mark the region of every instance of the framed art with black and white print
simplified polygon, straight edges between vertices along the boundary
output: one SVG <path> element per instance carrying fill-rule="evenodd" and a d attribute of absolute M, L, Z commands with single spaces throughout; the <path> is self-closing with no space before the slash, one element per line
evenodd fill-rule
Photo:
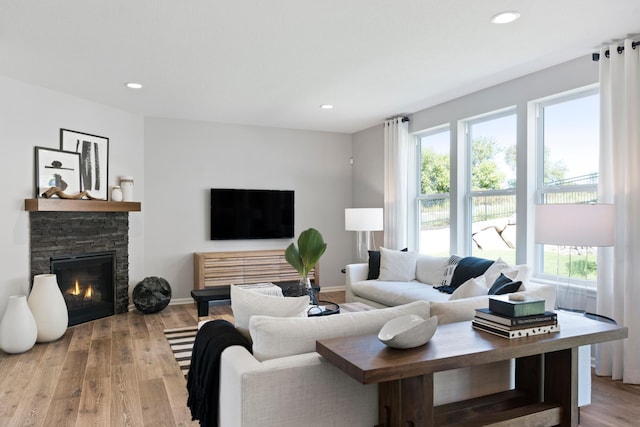
<path fill-rule="evenodd" d="M 36 197 L 43 197 L 43 194 L 52 188 L 56 187 L 66 194 L 75 195 L 81 192 L 80 173 L 80 157 L 79 153 L 60 150 L 43 147 L 35 147 Z"/>
<path fill-rule="evenodd" d="M 62 150 L 75 152 L 80 155 L 81 172 L 80 175 L 82 191 L 87 191 L 93 198 L 108 200 L 108 194 L 109 138 L 66 129 L 60 129 L 60 147 Z"/>

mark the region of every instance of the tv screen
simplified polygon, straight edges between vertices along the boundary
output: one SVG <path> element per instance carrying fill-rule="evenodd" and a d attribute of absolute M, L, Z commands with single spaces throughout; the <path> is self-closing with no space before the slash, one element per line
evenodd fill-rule
<path fill-rule="evenodd" d="M 240 189 L 211 189 L 211 240 L 263 239 L 284 238 L 292 238 L 294 234 L 294 192 L 290 190 L 262 190 Z"/>

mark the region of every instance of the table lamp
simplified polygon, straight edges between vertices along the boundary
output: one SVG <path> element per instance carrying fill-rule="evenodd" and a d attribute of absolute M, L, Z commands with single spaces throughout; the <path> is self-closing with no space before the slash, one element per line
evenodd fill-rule
<path fill-rule="evenodd" d="M 357 231 L 357 252 L 358 260 L 366 262 L 368 258 L 368 250 L 375 250 L 375 241 L 372 232 L 383 230 L 383 208 L 347 208 L 345 211 L 345 231 Z"/>

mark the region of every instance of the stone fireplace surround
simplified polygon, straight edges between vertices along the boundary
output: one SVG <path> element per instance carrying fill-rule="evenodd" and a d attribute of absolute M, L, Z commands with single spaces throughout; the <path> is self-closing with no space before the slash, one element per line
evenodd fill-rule
<path fill-rule="evenodd" d="M 115 314 L 128 312 L 129 299 L 128 294 L 128 231 L 129 227 L 128 212 L 71 212 L 31 211 L 30 216 L 31 276 L 31 283 L 35 274 L 50 273 L 50 260 L 51 256 L 72 255 L 113 251 L 115 255 Z"/>

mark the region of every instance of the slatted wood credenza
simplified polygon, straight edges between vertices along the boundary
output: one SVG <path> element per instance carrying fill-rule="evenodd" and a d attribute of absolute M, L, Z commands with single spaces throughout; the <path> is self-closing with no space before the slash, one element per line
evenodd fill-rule
<path fill-rule="evenodd" d="M 225 252 L 200 252 L 194 253 L 194 289 L 202 289 L 233 284 L 245 284 L 271 282 L 273 283 L 299 281 L 300 277 L 298 272 L 287 262 L 284 256 L 284 249 L 276 250 L 243 251 Z M 319 264 L 308 276 L 315 285 L 319 285 Z"/>

